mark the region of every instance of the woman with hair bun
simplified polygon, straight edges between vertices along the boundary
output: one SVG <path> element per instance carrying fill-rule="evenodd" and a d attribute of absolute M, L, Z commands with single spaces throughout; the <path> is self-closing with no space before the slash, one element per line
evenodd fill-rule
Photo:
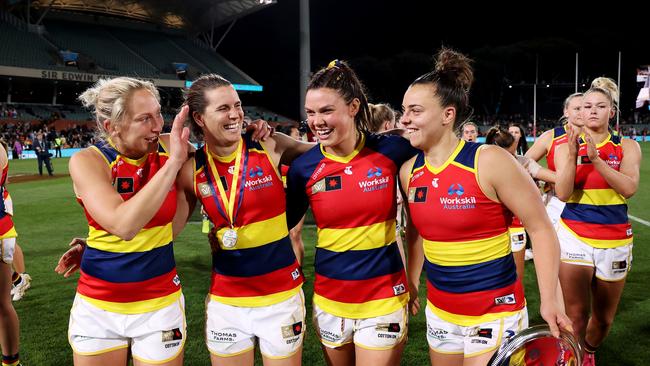
<path fill-rule="evenodd" d="M 560 308 L 557 281 L 559 262 L 559 245 L 552 226 L 544 210 L 537 188 L 524 170 L 509 153 L 498 147 L 467 142 L 459 139 L 453 131 L 469 117 L 469 89 L 474 78 L 468 57 L 448 49 L 442 49 L 438 54 L 435 69 L 419 77 L 410 85 L 403 98 L 404 115 L 401 121 L 409 133 L 411 144 L 421 151 L 401 167 L 400 174 L 402 187 L 407 196 L 412 225 L 409 229 L 409 282 L 418 285 L 424 258 L 427 275 L 427 335 L 432 365 L 485 365 L 503 340 L 527 327 L 527 310 L 521 281 L 517 276 L 508 233 L 511 212 L 521 218 L 534 243 L 537 275 L 541 298 L 540 312 L 555 335 L 559 335 L 559 327 L 568 328 L 570 323 Z M 416 297 L 412 297 L 413 306 L 417 309 Z M 419 257 L 413 253 L 425 253 Z"/>
<path fill-rule="evenodd" d="M 172 222 L 177 209 L 176 176 L 187 159 L 189 130 L 182 127 L 188 111 L 186 107 L 175 117 L 170 136 L 161 136 L 163 124 L 158 91 L 152 83 L 131 78 L 101 79 L 79 97 L 85 106 L 92 109 L 101 137 L 96 144 L 75 154 L 69 162 L 74 192 L 88 219 L 89 234 L 80 264 L 80 276 L 70 318 L 68 335 L 75 365 L 126 365 L 129 353 L 138 365 L 182 365 L 186 332 L 184 301 L 174 259 Z"/>

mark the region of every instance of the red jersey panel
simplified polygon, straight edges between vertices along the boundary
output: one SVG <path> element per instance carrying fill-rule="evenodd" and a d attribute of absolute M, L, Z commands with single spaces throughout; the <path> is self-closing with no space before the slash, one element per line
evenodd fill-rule
<path fill-rule="evenodd" d="M 364 135 L 352 155 L 340 157 L 329 154 L 319 145 L 315 147 L 294 161 L 288 173 L 288 186 L 290 210 L 290 223 L 296 223 L 304 213 L 308 202 L 312 209 L 318 230 L 318 239 L 315 261 L 316 276 L 314 302 L 324 311 L 342 317 L 358 319 L 384 315 L 402 308 L 408 300 L 407 285 L 404 268 L 395 240 L 396 196 L 396 176 L 400 165 L 414 155 L 415 151 L 405 139 L 395 136 Z"/>
<path fill-rule="evenodd" d="M 561 216 L 561 223 L 583 241 L 597 248 L 612 248 L 632 243 L 633 237 L 632 229 L 628 219 L 626 199 L 612 188 L 594 167 L 587 155 L 587 145 L 581 138 L 574 184 L 574 191 L 568 200 Z M 618 171 L 623 157 L 623 150 L 620 136 L 610 135 L 605 141 L 597 146 L 599 157 L 611 168 Z"/>
<path fill-rule="evenodd" d="M 205 147 L 197 151 L 195 159 L 195 190 L 208 216 L 217 229 L 218 237 L 222 238 L 225 231 L 231 228 L 227 211 L 220 196 L 216 181 L 218 176 L 229 200 L 233 188 L 237 193 L 234 208 L 235 221 L 233 225 L 238 237 L 235 247 L 227 248 L 221 244 L 220 250 L 212 254 L 213 270 L 210 292 L 218 301 L 235 306 L 257 307 L 270 305 L 284 301 L 299 291 L 304 280 L 300 267 L 297 261 L 288 235 L 285 194 L 281 178 L 261 144 L 253 142 L 248 135 L 243 138 L 240 148 L 236 153 L 242 154 L 240 166 L 236 166 L 235 153 L 231 158 L 221 159 L 207 156 Z M 238 175 L 237 184 L 233 187 L 233 176 Z"/>
<path fill-rule="evenodd" d="M 411 219 L 423 239 L 428 285 L 428 301 L 433 312 L 445 320 L 462 325 L 470 325 L 501 317 L 508 313 L 520 310 L 526 305 L 521 284 L 517 277 L 507 228 L 512 219 L 511 212 L 500 203 L 493 201 L 484 194 L 479 185 L 476 168 L 480 144 L 461 142 L 445 164 L 438 168 L 430 167 L 421 151 L 418 155 L 412 170 L 408 186 L 408 199 Z"/>
<path fill-rule="evenodd" d="M 163 203 L 154 216 L 132 240 L 126 241 L 104 230 L 84 208 L 89 224 L 89 234 L 87 240 L 87 247 L 83 254 L 77 290 L 78 294 L 101 309 L 114 312 L 129 314 L 150 312 L 168 306 L 180 297 L 180 281 L 177 275 L 173 253 L 172 220 L 176 210 L 176 188 L 173 184 Z M 142 159 L 134 160 L 123 156 L 107 142 L 102 141 L 91 147 L 103 156 L 106 162 L 110 166 L 113 185 L 124 201 L 128 200 L 147 184 L 167 160 L 168 156 L 161 143 L 157 152 L 147 154 Z M 83 206 L 83 202 L 78 198 L 79 203 Z"/>

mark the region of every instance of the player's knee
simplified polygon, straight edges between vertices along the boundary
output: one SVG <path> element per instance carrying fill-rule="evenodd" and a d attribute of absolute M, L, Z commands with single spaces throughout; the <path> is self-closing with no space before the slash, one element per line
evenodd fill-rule
<path fill-rule="evenodd" d="M 609 330 L 611 327 L 613 323 L 614 319 L 614 315 L 604 314 L 600 314 L 594 313 L 592 316 L 592 321 L 593 325 L 597 327 L 601 332 L 605 332 Z"/>

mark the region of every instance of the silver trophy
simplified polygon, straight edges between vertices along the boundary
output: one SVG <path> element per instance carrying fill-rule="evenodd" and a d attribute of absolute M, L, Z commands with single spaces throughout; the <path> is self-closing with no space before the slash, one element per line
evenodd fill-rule
<path fill-rule="evenodd" d="M 537 325 L 526 329 L 506 340 L 503 343 L 488 363 L 489 366 L 520 366 L 539 365 L 568 366 L 578 366 L 582 364 L 582 350 L 580 344 L 570 332 L 561 329 L 560 338 L 554 338 L 548 325 Z"/>

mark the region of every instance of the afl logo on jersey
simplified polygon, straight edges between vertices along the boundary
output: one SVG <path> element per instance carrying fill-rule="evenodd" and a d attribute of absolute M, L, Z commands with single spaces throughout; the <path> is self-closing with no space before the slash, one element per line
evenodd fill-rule
<path fill-rule="evenodd" d="M 203 198 L 208 197 L 212 195 L 212 191 L 208 183 L 199 183 L 197 186 L 200 194 Z"/>

